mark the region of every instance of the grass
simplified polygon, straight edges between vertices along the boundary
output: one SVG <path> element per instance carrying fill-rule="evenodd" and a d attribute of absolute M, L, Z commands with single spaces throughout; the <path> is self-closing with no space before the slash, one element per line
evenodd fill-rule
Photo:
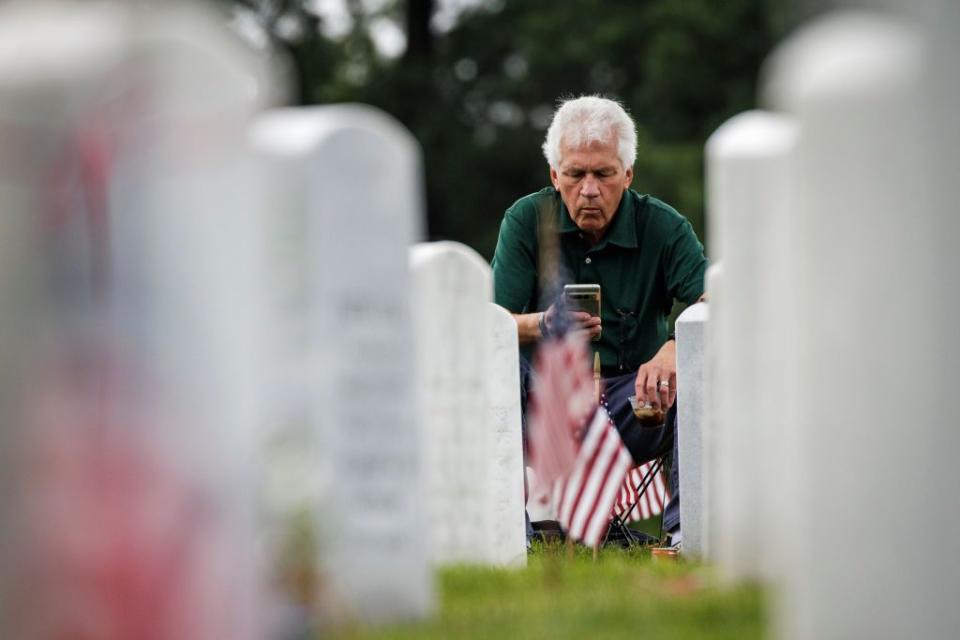
<path fill-rule="evenodd" d="M 509 570 L 474 567 L 453 567 L 440 572 L 438 583 L 440 604 L 436 615 L 427 621 L 372 628 L 344 629 L 334 637 L 355 639 L 526 638 L 694 639 L 699 638 L 744 640 L 765 637 L 766 609 L 762 591 L 756 587 L 720 588 L 707 568 L 690 563 L 653 559 L 646 550 L 604 550 L 595 563 L 589 550 L 581 549 L 569 560 L 564 548 L 551 545 L 534 548 L 526 568 Z"/>

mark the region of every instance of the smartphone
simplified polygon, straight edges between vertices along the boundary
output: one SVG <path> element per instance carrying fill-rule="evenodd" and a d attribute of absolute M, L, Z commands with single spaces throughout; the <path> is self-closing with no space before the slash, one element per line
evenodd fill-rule
<path fill-rule="evenodd" d="M 571 311 L 586 311 L 592 316 L 600 317 L 601 301 L 601 290 L 599 284 L 569 284 L 564 286 L 564 293 L 566 304 Z M 599 334 L 592 339 L 595 342 L 601 340 L 601 335 Z"/>

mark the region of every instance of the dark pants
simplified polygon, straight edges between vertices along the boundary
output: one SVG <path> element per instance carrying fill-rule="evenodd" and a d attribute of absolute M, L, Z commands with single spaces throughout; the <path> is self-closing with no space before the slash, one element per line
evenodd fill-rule
<path fill-rule="evenodd" d="M 669 411 L 664 425 L 659 427 L 641 426 L 635 417 L 628 397 L 635 395 L 636 371 L 621 375 L 602 378 L 602 386 L 605 406 L 626 447 L 637 465 L 664 455 L 672 451 L 672 461 L 668 477 L 671 499 L 664 510 L 663 521 L 663 531 L 670 531 L 679 525 L 679 496 L 677 440 L 677 413 L 675 404 Z M 520 357 L 520 370 L 521 397 L 524 450 L 526 455 L 527 429 L 527 401 L 530 390 L 535 387 L 532 368 L 526 360 Z"/>

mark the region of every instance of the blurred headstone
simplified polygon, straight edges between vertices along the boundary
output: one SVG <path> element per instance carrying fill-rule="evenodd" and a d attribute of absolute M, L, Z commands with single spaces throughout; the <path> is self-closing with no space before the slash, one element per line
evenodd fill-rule
<path fill-rule="evenodd" d="M 960 298 L 949 293 L 940 296 L 925 318 L 924 331 L 929 332 L 937 342 L 936 359 L 930 363 L 935 387 L 931 421 L 937 428 L 930 429 L 931 441 L 928 451 L 935 455 L 928 462 L 928 504 L 936 504 L 928 511 L 927 528 L 930 533 L 924 544 L 936 560 L 930 563 L 926 577 L 934 586 L 927 591 L 935 591 L 928 602 L 928 614 L 936 626 L 931 625 L 930 636 L 948 636 L 960 628 L 960 614 L 954 594 L 960 593 L 960 554 L 957 550 L 955 532 L 960 530 L 960 506 L 952 497 L 952 488 L 960 486 L 960 465 L 955 464 L 954 453 L 960 449 L 960 432 L 951 426 L 957 423 L 956 390 L 960 382 L 960 341 L 956 340 L 956 320 L 960 315 Z M 960 253 L 957 249 L 957 240 L 960 236 L 960 217 L 955 214 L 956 203 L 960 200 L 960 127 L 955 125 L 960 109 L 960 78 L 955 62 L 960 59 L 960 3 L 950 0 L 935 0 L 915 3 L 904 0 L 902 6 L 917 13 L 930 51 L 928 79 L 925 85 L 924 147 L 930 158 L 927 177 L 931 194 L 930 209 L 933 214 L 934 253 L 941 286 L 949 286 L 950 275 L 960 274 Z"/>
<path fill-rule="evenodd" d="M 191 7 L 148 8 L 131 4 L 33 2 L 6 4 L 0 12 L 0 207 L 2 220 L 0 300 L 6 314 L 0 334 L 0 396 L 2 400 L 2 562 L 0 634 L 6 637 L 186 638 L 262 638 L 250 493 L 250 444 L 257 413 L 256 262 L 250 167 L 242 142 L 247 120 L 271 95 L 258 62 L 223 31 L 218 19 Z"/>
<path fill-rule="evenodd" d="M 516 322 L 508 311 L 492 302 L 488 304 L 490 345 L 487 356 L 487 370 L 485 381 L 488 397 L 488 427 L 494 434 L 494 451 L 490 461 L 490 511 L 492 515 L 492 554 L 490 560 L 497 564 L 522 566 L 526 564 L 526 543 L 523 445 L 522 441 L 519 368 L 519 348 Z"/>
<path fill-rule="evenodd" d="M 422 216 L 419 151 L 411 135 L 383 113 L 366 106 L 346 105 L 303 109 L 280 109 L 261 116 L 251 135 L 276 185 L 273 217 L 268 231 L 273 275 L 283 291 L 274 298 L 279 327 L 293 332 L 274 341 L 277 422 L 269 436 L 267 465 L 292 464 L 295 472 L 279 479 L 271 494 L 289 503 L 278 508 L 298 528 L 298 505 L 309 510 L 319 553 L 320 584 L 315 586 L 322 616 L 379 621 L 424 615 L 432 609 L 432 586 L 426 554 L 427 535 L 422 496 L 420 437 L 416 419 L 413 333 L 411 329 L 411 288 L 407 259 L 408 248 L 419 233 Z"/>
<path fill-rule="evenodd" d="M 707 198 L 713 258 L 724 262 L 724 293 L 710 297 L 712 329 L 716 342 L 710 345 L 716 365 L 713 381 L 716 401 L 711 418 L 716 457 L 714 496 L 714 558 L 729 579 L 772 577 L 777 560 L 773 551 L 778 533 L 779 508 L 784 505 L 777 480 L 781 467 L 783 404 L 785 375 L 776 375 L 786 367 L 782 354 L 785 326 L 779 322 L 783 292 L 790 290 L 791 281 L 783 276 L 790 249 L 785 207 L 787 198 L 787 158 L 796 138 L 796 125 L 789 117 L 760 110 L 740 114 L 723 124 L 707 142 Z"/>
<path fill-rule="evenodd" d="M 486 386 L 488 371 L 490 321 L 489 304 L 492 298 L 492 278 L 489 265 L 472 249 L 454 242 L 416 244 L 409 253 L 413 280 L 413 301 L 417 355 L 417 387 L 420 391 L 428 513 L 427 525 L 431 543 L 431 558 L 436 564 L 489 562 L 492 557 L 492 524 L 489 506 L 490 485 L 494 483 L 490 461 L 494 459 L 494 432 L 489 423 Z"/>
<path fill-rule="evenodd" d="M 677 358 L 677 387 L 678 453 L 682 541 L 684 555 L 699 557 L 704 554 L 703 534 L 704 492 L 704 459 L 703 436 L 705 404 L 706 326 L 709 319 L 709 306 L 704 302 L 689 307 L 680 314 L 675 323 Z"/>
<path fill-rule="evenodd" d="M 794 516 L 785 531 L 787 567 L 781 621 L 785 637 L 951 637 L 959 623 L 957 608 L 946 603 L 957 588 L 955 543 L 937 525 L 956 520 L 956 500 L 944 493 L 945 443 L 958 443 L 950 416 L 955 412 L 942 385 L 955 372 L 943 367 L 944 344 L 953 344 L 952 332 L 936 320 L 956 276 L 946 268 L 957 261 L 938 252 L 949 211 L 937 206 L 939 195 L 951 188 L 935 163 L 941 141 L 927 132 L 928 101 L 941 93 L 936 81 L 956 84 L 956 74 L 934 79 L 926 34 L 900 16 L 847 11 L 822 17 L 790 38 L 773 56 L 765 92 L 768 104 L 797 118 L 799 128 L 789 201 L 792 287 L 781 295 L 792 297 L 797 334 L 785 336 L 795 380 L 783 424 L 790 453 L 784 472 L 795 481 L 784 496 Z"/>

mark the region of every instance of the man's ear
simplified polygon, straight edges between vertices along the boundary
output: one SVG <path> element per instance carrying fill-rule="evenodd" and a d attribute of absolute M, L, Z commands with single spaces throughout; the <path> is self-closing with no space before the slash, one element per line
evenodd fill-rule
<path fill-rule="evenodd" d="M 555 189 L 559 190 L 559 176 L 555 168 L 554 169 L 551 165 L 550 170 L 550 176 L 551 182 Z"/>
<path fill-rule="evenodd" d="M 624 185 L 624 189 L 629 188 L 632 182 L 633 176 L 633 167 L 628 167 L 625 172 Z"/>

